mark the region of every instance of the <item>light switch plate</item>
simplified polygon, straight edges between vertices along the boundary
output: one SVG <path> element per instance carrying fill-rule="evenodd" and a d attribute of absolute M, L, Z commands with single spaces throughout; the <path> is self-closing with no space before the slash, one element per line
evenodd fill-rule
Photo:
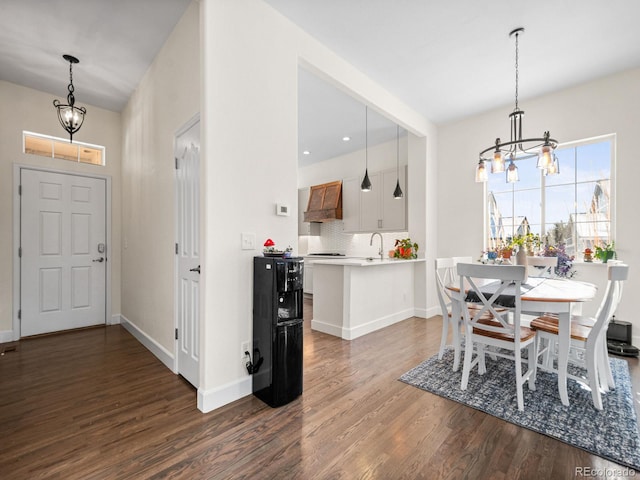
<path fill-rule="evenodd" d="M 254 250 L 255 248 L 255 234 L 253 233 L 242 233 L 241 236 L 241 249 L 244 250 Z"/>

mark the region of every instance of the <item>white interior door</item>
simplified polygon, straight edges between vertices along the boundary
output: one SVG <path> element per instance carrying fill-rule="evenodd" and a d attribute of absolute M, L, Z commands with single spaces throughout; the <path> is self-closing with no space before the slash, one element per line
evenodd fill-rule
<path fill-rule="evenodd" d="M 24 168 L 20 173 L 21 195 L 21 218 L 20 222 L 21 268 L 21 337 L 106 323 L 106 181 L 102 179 L 28 169 Z"/>
<path fill-rule="evenodd" d="M 176 242 L 177 266 L 176 296 L 177 354 L 178 372 L 197 388 L 199 384 L 199 319 L 200 271 L 199 220 L 199 162 L 200 138 L 199 131 L 200 125 L 198 121 L 176 137 L 176 166 L 177 238 Z"/>

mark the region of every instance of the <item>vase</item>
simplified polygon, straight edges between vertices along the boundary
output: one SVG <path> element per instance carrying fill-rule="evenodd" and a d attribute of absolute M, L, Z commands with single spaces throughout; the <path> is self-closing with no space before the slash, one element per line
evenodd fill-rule
<path fill-rule="evenodd" d="M 523 282 L 524 284 L 528 280 L 527 267 L 528 264 L 527 259 L 527 253 L 526 249 L 522 248 L 520 248 L 516 254 L 516 265 L 520 265 L 525 267 L 525 274 Z"/>

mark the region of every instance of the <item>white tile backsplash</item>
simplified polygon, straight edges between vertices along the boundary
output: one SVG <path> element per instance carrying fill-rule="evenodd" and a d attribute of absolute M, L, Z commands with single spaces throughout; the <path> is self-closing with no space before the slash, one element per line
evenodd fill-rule
<path fill-rule="evenodd" d="M 370 245 L 371 233 L 355 234 L 343 232 L 343 222 L 339 220 L 322 223 L 320 236 L 300 236 L 298 246 L 298 254 L 303 255 L 314 253 L 323 253 L 330 252 L 343 254 L 347 256 L 362 257 L 377 256 L 379 248 L 379 239 L 377 236 L 373 241 L 373 245 Z M 408 236 L 408 232 L 382 232 L 385 256 L 389 250 L 393 249 L 394 245 L 396 239 L 402 239 Z"/>

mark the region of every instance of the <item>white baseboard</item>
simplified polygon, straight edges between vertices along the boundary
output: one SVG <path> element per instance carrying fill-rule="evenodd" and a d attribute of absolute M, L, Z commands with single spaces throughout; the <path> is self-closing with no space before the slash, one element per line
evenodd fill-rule
<path fill-rule="evenodd" d="M 312 319 L 311 322 L 311 326 L 312 330 L 313 330 L 328 334 L 338 337 L 342 337 L 342 328 L 338 326 L 321 321 L 322 320 Z"/>
<path fill-rule="evenodd" d="M 131 322 L 123 315 L 119 315 L 122 326 L 130 333 L 144 346 L 150 351 L 164 364 L 172 371 L 176 372 L 175 358 L 173 354 L 167 350 L 161 345 Z"/>
<path fill-rule="evenodd" d="M 346 328 L 320 320 L 314 319 L 311 320 L 311 329 L 339 337 L 346 340 L 351 340 L 407 319 L 416 316 L 416 309 L 411 308 L 400 312 L 378 318 L 364 324 L 351 328 Z"/>
<path fill-rule="evenodd" d="M 119 314 L 116 314 L 112 315 L 110 320 L 107 323 L 107 325 L 114 325 L 121 324 L 122 322 L 122 316 Z"/>
<path fill-rule="evenodd" d="M 13 330 L 3 330 L 5 331 L 0 331 L 0 343 L 5 343 L 14 341 L 13 334 Z"/>
<path fill-rule="evenodd" d="M 199 388 L 197 394 L 197 408 L 204 413 L 207 413 L 253 393 L 252 392 L 252 378 L 249 376 L 239 380 L 220 386 L 210 390 L 203 390 Z"/>
<path fill-rule="evenodd" d="M 442 314 L 441 313 L 441 309 L 439 306 L 435 306 L 429 308 L 425 310 L 425 317 L 423 318 L 430 318 L 434 316 Z"/>
<path fill-rule="evenodd" d="M 413 308 L 409 309 L 375 319 L 359 326 L 350 328 L 342 328 L 342 339 L 351 340 L 394 324 L 412 317 L 415 312 Z"/>

